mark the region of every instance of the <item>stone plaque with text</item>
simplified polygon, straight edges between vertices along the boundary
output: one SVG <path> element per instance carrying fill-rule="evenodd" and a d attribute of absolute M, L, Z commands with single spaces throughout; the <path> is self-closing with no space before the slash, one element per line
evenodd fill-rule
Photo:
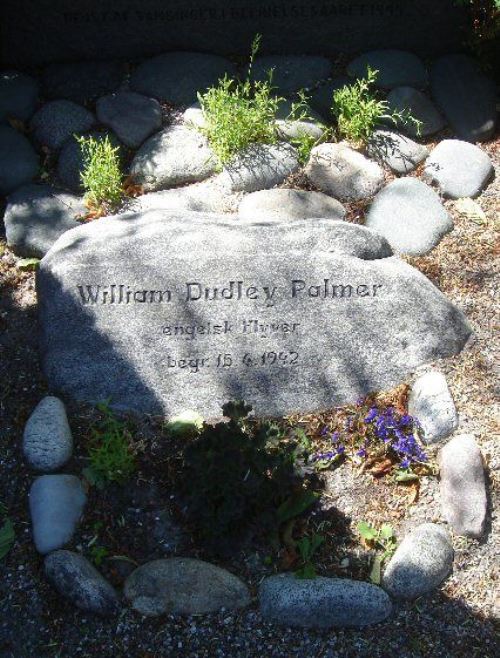
<path fill-rule="evenodd" d="M 330 55 L 340 52 L 354 52 L 376 48 L 400 48 L 414 51 L 426 57 L 438 53 L 460 49 L 462 38 L 461 32 L 463 12 L 452 0 L 142 0 L 81 0 L 75 3 L 64 0 L 2 0 L 0 14 L 2 59 L 4 66 L 14 67 L 37 66 L 56 61 L 91 59 L 134 59 L 173 50 L 180 50 L 247 55 L 254 36 L 260 32 L 263 36 L 262 52 Z"/>
<path fill-rule="evenodd" d="M 297 411 L 313 411 L 356 400 L 367 393 L 400 383 L 408 372 L 425 361 L 454 354 L 461 349 L 470 332 L 464 316 L 419 272 L 392 255 L 387 242 L 367 229 L 344 222 L 316 220 L 275 223 L 239 222 L 216 217 L 151 211 L 143 214 L 104 219 L 65 233 L 41 262 L 37 280 L 40 315 L 42 364 L 52 390 L 73 398 L 93 402 L 110 398 L 115 407 L 169 415 L 193 408 L 206 417 L 216 417 L 225 401 L 243 398 L 261 415 L 279 415 Z"/>

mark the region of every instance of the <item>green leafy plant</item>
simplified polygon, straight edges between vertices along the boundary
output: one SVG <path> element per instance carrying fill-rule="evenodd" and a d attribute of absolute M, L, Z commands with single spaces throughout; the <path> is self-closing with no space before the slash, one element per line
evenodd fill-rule
<path fill-rule="evenodd" d="M 302 579 L 311 579 L 316 577 L 316 570 L 313 562 L 313 558 L 316 553 L 325 540 L 325 536 L 314 533 L 311 537 L 305 536 L 296 542 L 296 547 L 299 554 L 300 555 L 301 565 L 299 569 L 295 571 L 296 577 Z"/>
<path fill-rule="evenodd" d="M 253 41 L 247 76 L 242 82 L 226 76 L 216 85 L 203 94 L 197 94 L 206 124 L 199 129 L 207 138 L 221 165 L 228 163 L 238 153 L 254 143 L 272 144 L 278 140 L 275 124 L 275 118 L 281 99 L 273 93 L 271 72 L 265 81 L 252 81 L 251 76 L 253 63 L 260 46 L 261 36 L 257 35 Z"/>
<path fill-rule="evenodd" d="M 211 550 L 223 551 L 225 546 L 241 539 L 250 528 L 258 522 L 259 527 L 270 531 L 282 522 L 310 506 L 313 501 L 308 495 L 305 501 L 297 494 L 304 490 L 304 473 L 300 466 L 304 463 L 303 449 L 297 442 L 290 440 L 285 441 L 278 427 L 272 423 L 249 421 L 247 417 L 252 408 L 241 401 L 229 403 L 223 407 L 223 413 L 228 420 L 214 425 L 204 424 L 199 436 L 185 446 L 179 486 L 187 504 L 187 514 L 195 532 Z"/>
<path fill-rule="evenodd" d="M 93 136 L 83 137 L 74 136 L 79 144 L 82 152 L 84 168 L 80 175 L 85 192 L 86 202 L 91 210 L 108 209 L 113 210 L 118 206 L 123 197 L 123 178 L 120 168 L 119 147 L 113 147 L 107 134 L 102 140 Z"/>
<path fill-rule="evenodd" d="M 378 97 L 373 89 L 379 72 L 368 67 L 366 77 L 355 81 L 353 84 L 344 86 L 334 91 L 333 98 L 332 112 L 337 122 L 337 129 L 340 138 L 344 138 L 356 144 L 363 144 L 369 140 L 378 124 L 384 121 L 390 121 L 394 124 L 410 122 L 416 126 L 418 135 L 422 123 L 416 119 L 407 111 L 391 111 L 387 101 Z"/>
<path fill-rule="evenodd" d="M 2 559 L 10 552 L 15 540 L 15 533 L 13 524 L 11 520 L 7 515 L 7 510 L 4 504 L 0 502 L 0 518 L 3 522 L 0 528 L 0 559 Z"/>
<path fill-rule="evenodd" d="M 384 561 L 394 553 L 397 544 L 392 526 L 384 522 L 378 529 L 366 522 L 362 521 L 357 526 L 358 532 L 367 545 L 372 548 L 381 552 L 375 555 L 372 561 L 370 576 L 371 583 L 380 584 L 381 578 L 381 568 Z"/>
<path fill-rule="evenodd" d="M 110 483 L 115 482 L 121 484 L 129 479 L 137 469 L 134 447 L 131 434 L 125 423 L 115 417 L 109 406 L 109 401 L 96 405 L 102 415 L 101 419 L 92 427 L 88 448 L 89 465 L 84 471 L 84 475 L 90 484 L 101 488 Z"/>

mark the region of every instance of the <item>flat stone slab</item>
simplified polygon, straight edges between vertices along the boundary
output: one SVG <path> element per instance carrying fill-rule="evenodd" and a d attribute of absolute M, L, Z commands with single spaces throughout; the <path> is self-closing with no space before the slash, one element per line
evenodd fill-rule
<path fill-rule="evenodd" d="M 305 174 L 320 190 L 342 201 L 355 201 L 371 197 L 379 191 L 385 180 L 383 169 L 375 162 L 367 158 L 361 153 L 342 143 L 323 143 L 313 148 L 308 162 L 305 168 Z"/>
<path fill-rule="evenodd" d="M 176 615 L 197 615 L 217 612 L 223 608 L 227 611 L 243 608 L 250 603 L 250 594 L 248 588 L 239 578 L 222 568 L 200 560 L 188 558 L 171 558 L 152 561 L 139 567 L 127 578 L 124 588 L 125 597 L 130 601 L 134 609 L 146 616 L 155 616 L 166 613 Z"/>
<path fill-rule="evenodd" d="M 133 91 L 181 106 L 189 106 L 196 102 L 198 93 L 202 93 L 214 85 L 227 74 L 232 77 L 236 71 L 235 66 L 228 60 L 220 56 L 193 52 L 172 52 L 163 54 L 145 61 L 133 72 L 130 82 L 130 86 Z"/>
<path fill-rule="evenodd" d="M 423 172 L 423 178 L 428 181 L 437 185 L 444 196 L 455 199 L 466 197 L 475 197 L 479 195 L 493 175 L 494 171 L 492 163 L 488 155 L 477 146 L 460 140 L 444 140 L 433 149 L 425 164 Z"/>
<path fill-rule="evenodd" d="M 138 148 L 146 138 L 162 127 L 162 114 L 161 107 L 157 100 L 132 92 L 120 92 L 115 94 L 105 96 L 99 99 L 96 105 L 96 112 L 98 120 L 104 125 L 112 129 L 123 144 L 134 149 Z"/>
<path fill-rule="evenodd" d="M 419 132 L 415 123 L 409 120 L 398 122 L 398 127 L 412 137 L 426 137 L 442 130 L 447 125 L 445 120 L 428 96 L 427 96 L 419 90 L 406 86 L 394 88 L 388 95 L 387 99 L 390 109 L 397 112 L 409 112 L 411 116 L 420 121 Z"/>
<path fill-rule="evenodd" d="M 33 536 L 36 548 L 39 553 L 45 554 L 63 547 L 72 537 L 82 514 L 86 501 L 86 496 L 82 482 L 79 478 L 73 475 L 59 474 L 39 476 L 32 484 L 29 495 L 29 503 L 33 529 Z"/>
<path fill-rule="evenodd" d="M 60 594 L 82 610 L 105 616 L 115 615 L 119 609 L 119 600 L 116 591 L 103 577 L 92 564 L 81 555 L 67 550 L 56 550 L 44 559 L 44 570 L 47 577 Z"/>
<path fill-rule="evenodd" d="M 45 104 L 36 112 L 31 121 L 30 125 L 34 137 L 37 142 L 54 150 L 60 149 L 64 143 L 76 133 L 84 132 L 90 129 L 95 123 L 95 117 L 92 112 L 80 105 L 68 100 L 54 100 Z"/>
<path fill-rule="evenodd" d="M 46 396 L 39 403 L 27 421 L 23 436 L 23 453 L 30 467 L 36 470 L 46 472 L 56 470 L 66 463 L 71 457 L 73 449 L 73 439 L 63 402 L 54 396 Z"/>
<path fill-rule="evenodd" d="M 369 156 L 386 165 L 394 172 L 400 174 L 405 174 L 414 170 L 427 156 L 429 152 L 426 147 L 397 132 L 392 130 L 378 129 L 372 135 L 367 145 L 367 152 Z"/>
<path fill-rule="evenodd" d="M 39 91 L 39 84 L 37 80 L 25 74 L 15 71 L 5 71 L 0 74 L 0 121 L 7 119 L 17 119 L 23 121 L 28 121 L 35 112 Z"/>
<path fill-rule="evenodd" d="M 309 628 L 362 627 L 378 623 L 386 619 L 392 613 L 392 604 L 390 598 L 381 588 L 369 583 L 347 579 L 318 577 L 311 579 L 300 579 L 291 574 L 281 574 L 264 579 L 260 587 L 259 597 L 261 613 L 264 619 L 285 626 Z"/>
<path fill-rule="evenodd" d="M 424 523 L 405 536 L 385 569 L 383 576 L 383 587 L 394 598 L 404 600 L 412 600 L 432 591 L 450 574 L 453 565 L 454 553 L 449 533 L 443 527 L 433 523 Z"/>
<path fill-rule="evenodd" d="M 268 79 L 268 71 L 272 70 L 272 84 L 276 89 L 279 95 L 289 95 L 304 88 L 310 88 L 322 80 L 328 78 L 331 73 L 332 67 L 331 61 L 325 57 L 306 55 L 270 55 L 257 57 L 252 67 L 252 80 L 264 81 Z"/>
<path fill-rule="evenodd" d="M 378 193 L 369 209 L 365 224 L 369 228 L 384 236 L 396 253 L 416 256 L 426 254 L 430 251 L 439 243 L 443 236 L 453 229 L 453 222 L 450 216 L 442 204 L 438 194 L 426 184 L 415 178 L 405 177 L 392 182 Z"/>
<path fill-rule="evenodd" d="M 433 370 L 418 377 L 411 389 L 408 401 L 408 410 L 410 414 L 418 419 L 423 433 L 422 440 L 428 444 L 438 443 L 453 433 L 458 428 L 458 416 L 454 402 L 445 377 L 442 373 Z"/>
<path fill-rule="evenodd" d="M 327 218 L 338 220 L 343 220 L 345 216 L 345 209 L 341 203 L 329 196 L 322 193 L 290 189 L 272 189 L 255 192 L 244 197 L 238 208 L 238 214 L 241 219 L 272 221 L 270 220 L 284 221 L 292 219 Z"/>
<path fill-rule="evenodd" d="M 485 141 L 491 138 L 494 134 L 497 115 L 495 84 L 481 72 L 478 62 L 464 54 L 453 54 L 439 58 L 433 65 L 431 69 L 431 87 L 432 95 L 460 139 L 470 142 Z"/>
<path fill-rule="evenodd" d="M 142 185 L 146 191 L 152 191 L 164 189 L 187 183 L 193 183 L 203 180 L 215 172 L 217 163 L 215 155 L 209 146 L 206 137 L 194 129 L 183 125 L 174 125 L 169 127 L 149 138 L 140 148 L 135 155 L 130 168 L 130 174 L 138 184 Z"/>
<path fill-rule="evenodd" d="M 285 142 L 279 142 L 275 144 L 253 144 L 245 150 L 237 154 L 233 160 L 224 166 L 220 179 L 230 192 L 254 192 L 259 190 L 268 189 L 283 182 L 289 176 L 299 169 L 298 155 L 295 148 Z"/>
<path fill-rule="evenodd" d="M 202 213 L 154 211 L 140 215 L 131 213 L 87 224 L 64 234 L 40 263 L 37 283 L 43 369 L 51 389 L 80 400 L 97 401 L 110 398 L 116 407 L 175 415 L 191 408 L 207 418 L 219 417 L 223 402 L 244 398 L 259 415 L 282 415 L 293 411 L 318 410 L 356 400 L 370 392 L 400 383 L 410 371 L 422 363 L 459 352 L 471 332 L 465 318 L 424 275 L 392 255 L 386 240 L 365 228 L 341 221 L 313 220 L 241 222 Z"/>
<path fill-rule="evenodd" d="M 42 258 L 58 238 L 66 231 L 80 225 L 76 218 L 84 215 L 87 211 L 82 198 L 46 185 L 27 184 L 19 188 L 8 197 L 4 218 L 6 232 L 7 244 L 20 256 Z"/>
<path fill-rule="evenodd" d="M 391 89 L 402 86 L 411 86 L 417 88 L 422 88 L 426 86 L 428 81 L 427 71 L 419 57 L 410 52 L 388 49 L 383 50 L 376 50 L 364 53 L 351 61 L 347 67 L 347 73 L 353 78 L 365 78 L 368 66 L 379 72 L 376 82 L 377 86 L 384 89 Z"/>
<path fill-rule="evenodd" d="M 51 99 L 66 99 L 81 104 L 92 102 L 101 96 L 114 92 L 120 87 L 125 75 L 125 70 L 122 63 L 115 61 L 75 61 L 73 62 L 56 62 L 46 67 L 42 76 L 42 84 L 44 96 Z"/>
<path fill-rule="evenodd" d="M 438 457 L 440 469 L 440 485 L 442 509 L 443 516 L 453 529 L 456 534 L 480 539 L 484 533 L 486 522 L 487 500 L 484 467 L 481 453 L 473 436 L 464 434 L 452 438 L 440 451 Z"/>
<path fill-rule="evenodd" d="M 28 139 L 22 134 L 18 132 L 8 125 L 0 125 L 0 194 L 7 195 L 11 193 L 20 186 L 30 182 L 36 177 L 39 172 L 39 157 Z"/>

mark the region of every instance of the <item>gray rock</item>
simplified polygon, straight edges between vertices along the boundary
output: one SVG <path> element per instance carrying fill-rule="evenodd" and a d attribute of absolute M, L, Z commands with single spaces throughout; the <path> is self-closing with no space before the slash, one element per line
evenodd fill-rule
<path fill-rule="evenodd" d="M 216 157 L 210 148 L 207 139 L 195 129 L 180 125 L 173 125 L 150 137 L 138 150 L 131 164 L 130 173 L 136 182 L 142 185 L 146 191 L 153 191 L 184 184 L 201 181 L 215 172 L 217 163 Z"/>
<path fill-rule="evenodd" d="M 281 183 L 290 175 L 299 169 L 299 165 L 297 151 L 291 145 L 281 142 L 274 144 L 256 144 L 252 145 L 242 152 L 236 155 L 232 161 L 224 166 L 220 179 L 223 184 L 232 192 L 252 192 L 270 188 Z"/>
<path fill-rule="evenodd" d="M 414 170 L 416 166 L 426 158 L 429 152 L 426 147 L 413 141 L 409 138 L 392 130 L 379 129 L 374 131 L 367 145 L 367 152 L 369 156 L 384 164 L 397 174 L 405 174 Z"/>
<path fill-rule="evenodd" d="M 81 104 L 92 102 L 101 96 L 117 91 L 124 79 L 125 69 L 122 63 L 115 61 L 81 61 L 77 62 L 53 63 L 45 68 L 42 78 L 43 92 L 46 97 L 52 99 L 66 99 Z"/>
<path fill-rule="evenodd" d="M 306 55 L 270 55 L 257 57 L 252 66 L 252 79 L 261 81 L 268 80 L 268 71 L 272 70 L 272 84 L 276 89 L 278 94 L 288 95 L 304 88 L 310 88 L 331 74 L 332 66 L 331 61 L 325 57 Z"/>
<path fill-rule="evenodd" d="M 56 470 L 66 463 L 71 457 L 73 448 L 73 440 L 66 413 L 65 407 L 62 401 L 52 396 L 47 396 L 41 400 L 27 421 L 23 436 L 23 453 L 30 467 L 36 470 L 47 472 Z"/>
<path fill-rule="evenodd" d="M 157 56 L 142 63 L 132 74 L 130 83 L 131 89 L 145 95 L 149 96 L 178 105 L 191 105 L 197 101 L 197 93 L 203 93 L 208 88 L 215 85 L 226 73 L 230 76 L 235 75 L 235 66 L 228 60 L 220 56 L 191 52 L 172 52 Z"/>
<path fill-rule="evenodd" d="M 132 92 L 119 92 L 99 99 L 96 106 L 97 117 L 100 122 L 111 129 L 125 145 L 131 148 L 138 148 L 146 138 L 161 128 L 162 122 L 161 107 L 157 100 Z"/>
<path fill-rule="evenodd" d="M 421 363 L 458 353 L 471 333 L 464 316 L 418 271 L 394 257 L 386 240 L 366 228 L 339 221 L 317 219 L 279 222 L 240 222 L 204 213 L 153 211 L 141 214 L 130 213 L 85 225 L 64 234 L 40 263 L 38 274 L 39 320 L 43 369 L 52 391 L 63 391 L 71 398 L 97 401 L 111 397 L 116 407 L 175 415 L 191 408 L 206 418 L 219 416 L 221 405 L 229 399 L 246 399 L 262 415 L 280 415 L 294 411 L 322 409 L 352 401 L 400 382 Z M 273 364 L 268 352 L 281 353 L 280 364 Z"/>
<path fill-rule="evenodd" d="M 453 565 L 454 553 L 448 532 L 441 526 L 431 523 L 425 523 L 420 525 L 404 538 L 386 567 L 383 576 L 383 588 L 395 599 L 409 600 L 415 599 L 435 589 L 450 574 Z"/>
<path fill-rule="evenodd" d="M 92 565 L 82 555 L 66 550 L 56 550 L 44 559 L 44 568 L 46 576 L 60 594 L 82 610 L 104 616 L 110 616 L 116 614 L 119 609 L 119 599 L 114 589 Z"/>
<path fill-rule="evenodd" d="M 130 209 L 134 212 L 142 212 L 150 210 L 184 211 L 218 213 L 236 213 L 241 194 L 231 194 L 217 176 L 196 184 L 142 195 L 135 199 L 130 205 Z"/>
<path fill-rule="evenodd" d="M 422 440 L 428 444 L 437 443 L 452 434 L 458 428 L 458 417 L 454 402 L 447 384 L 445 376 L 437 371 L 430 371 L 420 376 L 414 383 L 411 389 L 408 404 L 408 412 L 419 420 L 423 433 Z"/>
<path fill-rule="evenodd" d="M 458 137 L 463 140 L 470 142 L 484 141 L 490 139 L 494 134 L 497 115 L 495 85 L 480 70 L 478 63 L 468 56 L 461 54 L 443 56 L 435 62 L 431 69 L 431 88 L 434 99 L 441 108 Z"/>
<path fill-rule="evenodd" d="M 328 218 L 339 220 L 343 220 L 345 216 L 345 209 L 340 202 L 327 195 L 315 192 L 287 189 L 272 189 L 255 192 L 244 197 L 238 208 L 238 214 L 240 218 L 250 220 L 285 221 L 289 219 Z"/>
<path fill-rule="evenodd" d="M 366 77 L 368 66 L 379 72 L 376 83 L 379 88 L 390 89 L 402 86 L 421 88 L 427 86 L 428 78 L 426 70 L 421 60 L 412 53 L 404 51 L 386 49 L 388 50 L 376 50 L 362 54 L 350 62 L 347 68 L 347 72 L 351 77 L 362 78 Z"/>
<path fill-rule="evenodd" d="M 152 561 L 136 569 L 127 579 L 124 586 L 124 593 L 134 609 L 146 616 L 156 616 L 167 613 L 175 615 L 195 615 L 216 612 L 222 609 L 231 610 L 243 608 L 250 603 L 250 593 L 245 584 L 238 578 L 224 569 L 200 560 L 187 558 L 172 558 Z"/>
<path fill-rule="evenodd" d="M 203 111 L 199 102 L 196 102 L 186 109 L 183 113 L 183 119 L 185 123 L 192 127 L 197 128 L 203 128 L 207 125 L 204 116 Z"/>
<path fill-rule="evenodd" d="M 83 193 L 83 188 L 81 180 L 81 174 L 84 170 L 84 161 L 82 151 L 79 143 L 73 138 L 66 141 L 59 154 L 56 171 L 58 182 L 64 187 L 76 193 Z M 119 147 L 118 154 L 123 165 L 125 150 L 122 144 L 113 133 L 94 130 L 87 133 L 83 133 L 78 136 L 91 136 L 98 140 L 103 140 L 107 135 L 112 146 Z"/>
<path fill-rule="evenodd" d="M 7 244 L 19 255 L 27 257 L 43 257 L 60 235 L 66 231 L 79 226 L 75 218 L 86 213 L 86 209 L 81 198 L 46 185 L 27 184 L 19 188 L 8 197 L 4 218 L 6 232 Z"/>
<path fill-rule="evenodd" d="M 344 143 L 324 143 L 312 148 L 310 159 L 305 168 L 305 175 L 322 191 L 342 201 L 355 201 L 370 197 L 377 193 L 384 183 L 384 171 L 378 164 L 368 159 L 359 152 L 352 149 Z"/>
<path fill-rule="evenodd" d="M 476 197 L 484 188 L 494 173 L 493 165 L 488 155 L 477 146 L 469 143 L 457 140 L 444 140 L 433 149 L 425 164 L 423 175 L 424 179 L 437 185 L 444 196 L 455 199 L 466 197 Z"/>
<path fill-rule="evenodd" d="M 33 78 L 25 74 L 15 71 L 3 71 L 0 75 L 0 121 L 6 119 L 17 119 L 23 121 L 28 121 L 35 111 L 39 92 L 39 83 Z"/>
<path fill-rule="evenodd" d="M 30 124 L 33 135 L 37 142 L 54 150 L 60 149 L 64 143 L 76 133 L 83 132 L 88 130 L 95 124 L 95 118 L 93 114 L 85 108 L 69 100 L 55 100 L 47 103 L 38 110 L 33 117 Z"/>
<path fill-rule="evenodd" d="M 37 175 L 39 171 L 39 158 L 28 139 L 22 134 L 7 125 L 0 125 L 0 194 L 5 195 L 9 194 L 19 187 L 33 180 Z"/>
<path fill-rule="evenodd" d="M 369 583 L 347 579 L 318 577 L 311 579 L 299 579 L 291 574 L 281 574 L 264 579 L 261 585 L 259 594 L 261 615 L 266 620 L 285 626 L 309 628 L 362 627 L 378 623 L 386 619 L 392 613 L 392 604 L 389 597 L 383 589 Z"/>
<path fill-rule="evenodd" d="M 456 534 L 475 538 L 479 538 L 484 534 L 486 521 L 487 501 L 484 469 L 482 456 L 478 446 L 473 436 L 464 434 L 453 438 L 440 450 L 439 455 L 441 500 L 443 516 L 453 529 Z"/>
<path fill-rule="evenodd" d="M 35 546 L 39 553 L 44 554 L 60 548 L 70 541 L 82 514 L 86 501 L 86 495 L 81 480 L 74 475 L 56 474 L 39 476 L 30 488 L 29 501 Z"/>
<path fill-rule="evenodd" d="M 384 236 L 396 253 L 418 256 L 427 254 L 438 244 L 444 235 L 453 229 L 453 221 L 441 202 L 439 196 L 429 186 L 415 178 L 408 177 L 393 181 L 377 194 L 368 212 L 365 224 L 369 228 Z"/>
<path fill-rule="evenodd" d="M 311 92 L 309 100 L 311 107 L 317 111 L 330 122 L 333 117 L 332 113 L 333 95 L 335 91 L 347 85 L 352 84 L 352 79 L 346 76 L 341 76 L 328 81 L 321 85 Z"/>
<path fill-rule="evenodd" d="M 410 113 L 410 115 L 421 122 L 418 130 L 414 122 L 408 120 L 404 121 L 398 122 L 398 127 L 412 137 L 426 137 L 440 131 L 446 126 L 446 122 L 433 103 L 425 94 L 418 90 L 411 87 L 404 86 L 395 88 L 388 94 L 387 99 L 389 107 L 392 111 Z"/>
<path fill-rule="evenodd" d="M 304 136 L 310 137 L 318 141 L 322 136 L 324 131 L 323 127 L 312 121 L 307 120 L 291 120 L 285 121 L 281 120 L 275 121 L 280 139 L 285 141 L 289 141 L 300 138 Z"/>

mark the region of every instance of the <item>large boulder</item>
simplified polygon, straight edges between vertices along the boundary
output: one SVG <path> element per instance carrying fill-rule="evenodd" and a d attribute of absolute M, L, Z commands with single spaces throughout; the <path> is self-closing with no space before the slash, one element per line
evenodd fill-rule
<path fill-rule="evenodd" d="M 33 147 L 27 138 L 22 134 L 7 125 L 0 125 L 0 194 L 4 195 L 8 195 L 19 187 L 33 180 L 39 172 L 39 158 Z"/>
<path fill-rule="evenodd" d="M 30 126 L 36 141 L 40 144 L 54 150 L 60 149 L 64 143 L 76 133 L 87 131 L 95 124 L 95 116 L 88 110 L 82 106 L 68 100 L 54 100 L 44 105 L 36 112 L 31 121 Z"/>
<path fill-rule="evenodd" d="M 170 126 L 149 138 L 136 153 L 130 167 L 130 175 L 147 191 L 154 191 L 189 183 L 201 181 L 215 172 L 217 161 L 213 152 L 209 147 L 207 139 L 193 128 L 181 125 Z"/>
<path fill-rule="evenodd" d="M 379 191 L 385 180 L 383 169 L 375 162 L 368 159 L 361 153 L 342 143 L 323 143 L 313 148 L 305 170 L 306 176 L 322 191 L 342 201 L 356 201 L 371 197 Z"/>
<path fill-rule="evenodd" d="M 445 55 L 437 60 L 431 68 L 431 88 L 434 99 L 440 107 L 459 138 L 469 142 L 485 141 L 491 138 L 494 133 L 497 115 L 496 94 L 494 83 L 481 72 L 479 65 L 476 61 L 464 54 Z"/>
<path fill-rule="evenodd" d="M 353 401 L 369 393 L 401 382 L 419 364 L 458 353 L 471 333 L 465 317 L 417 270 L 393 256 L 387 240 L 363 227 L 335 220 L 239 221 L 205 213 L 152 211 L 144 213 L 130 213 L 87 224 L 64 234 L 41 262 L 37 275 L 42 364 L 51 389 L 80 400 L 97 401 L 110 398 L 117 407 L 176 415 L 189 407 L 208 417 L 219 416 L 221 405 L 228 400 L 244 398 L 262 415 L 280 415 L 299 410 L 317 410 Z"/>
<path fill-rule="evenodd" d="M 27 184 L 19 188 L 8 197 L 4 220 L 8 245 L 20 256 L 42 258 L 61 234 L 78 226 L 77 217 L 82 216 L 87 212 L 82 198 L 46 185 Z"/>
<path fill-rule="evenodd" d="M 415 178 L 405 177 L 392 182 L 378 193 L 369 209 L 366 221 L 366 226 L 384 236 L 388 241 L 395 252 L 414 256 L 425 255 L 439 243 L 443 236 L 453 229 L 452 219 L 442 204 L 438 194 L 429 186 Z"/>
<path fill-rule="evenodd" d="M 44 569 L 47 577 L 60 594 L 82 610 L 104 616 L 110 616 L 116 614 L 119 609 L 119 600 L 116 591 L 90 563 L 82 555 L 66 550 L 56 550 L 44 559 Z"/>
<path fill-rule="evenodd" d="M 39 92 L 39 84 L 37 80 L 25 74 L 15 71 L 3 71 L 0 75 L 0 121 L 7 119 L 15 119 L 23 121 L 29 120 L 35 111 Z"/>
<path fill-rule="evenodd" d="M 266 621 L 271 621 L 283 626 L 310 628 L 353 627 L 363 627 L 383 621 L 391 614 L 392 604 L 388 595 L 381 588 L 369 583 L 341 578 L 333 578 L 317 577 L 313 579 L 300 579 L 292 574 L 281 574 L 267 578 L 262 582 L 259 593 L 261 614 Z"/>
<path fill-rule="evenodd" d="M 146 616 L 155 616 L 167 613 L 175 615 L 199 615 L 218 611 L 222 609 L 228 611 L 246 607 L 250 601 L 250 592 L 241 580 L 226 570 L 206 562 L 190 558 L 171 558 L 157 560 L 144 564 L 131 573 L 125 582 L 124 593 L 134 609 Z"/>
<path fill-rule="evenodd" d="M 104 125 L 110 128 L 125 145 L 131 148 L 138 148 L 146 138 L 162 127 L 162 111 L 159 102 L 154 99 L 132 92 L 126 91 L 105 96 L 99 99 L 96 105 L 96 112 L 98 120 Z"/>
<path fill-rule="evenodd" d="M 350 62 L 346 69 L 350 76 L 356 78 L 365 78 L 368 67 L 379 72 L 375 84 L 384 89 L 391 89 L 401 86 L 412 86 L 420 89 L 426 86 L 428 81 L 427 72 L 422 62 L 415 54 L 404 51 L 388 49 L 383 49 L 363 53 Z"/>
<path fill-rule="evenodd" d="M 172 52 L 157 56 L 142 63 L 132 74 L 130 84 L 132 90 L 152 97 L 178 105 L 189 106 L 197 101 L 197 94 L 205 91 L 216 84 L 225 74 L 234 75 L 236 70 L 233 64 L 228 60 L 220 56 L 191 52 Z"/>

